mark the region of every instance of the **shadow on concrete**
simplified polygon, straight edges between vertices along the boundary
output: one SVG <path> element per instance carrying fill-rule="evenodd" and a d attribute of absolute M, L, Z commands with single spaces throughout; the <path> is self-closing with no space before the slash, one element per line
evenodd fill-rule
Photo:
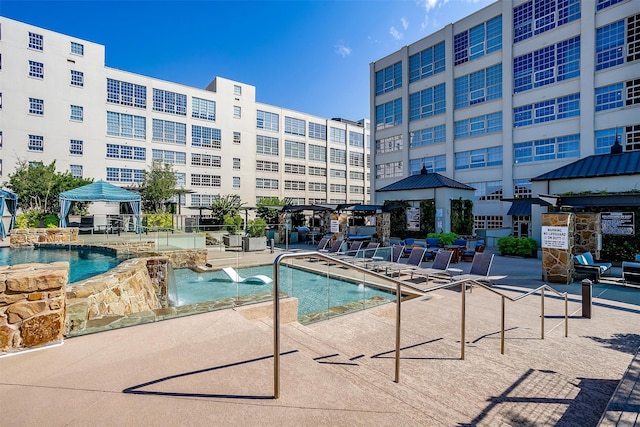
<path fill-rule="evenodd" d="M 258 395 L 243 395 L 221 394 L 197 393 L 172 392 L 166 391 L 156 391 L 140 390 L 146 387 L 179 378 L 218 370 L 231 368 L 242 365 L 262 361 L 268 359 L 273 358 L 273 355 L 261 357 L 209 368 L 168 376 L 127 388 L 122 391 L 125 394 L 130 394 L 154 396 L 188 397 L 211 398 L 242 399 L 256 400 L 269 399 L 274 399 L 273 395 L 266 396 Z M 293 350 L 281 353 L 281 356 L 287 355 L 298 352 L 298 350 Z"/>
<path fill-rule="evenodd" d="M 612 338 L 604 338 L 592 336 L 584 336 L 596 342 L 606 345 L 605 347 L 626 353 L 634 355 L 637 353 L 640 346 L 640 334 L 613 334 Z"/>

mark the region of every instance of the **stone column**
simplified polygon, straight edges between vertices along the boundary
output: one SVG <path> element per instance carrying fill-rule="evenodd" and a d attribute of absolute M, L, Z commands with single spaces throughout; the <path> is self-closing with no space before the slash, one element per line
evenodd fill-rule
<path fill-rule="evenodd" d="M 542 280 L 549 282 L 569 284 L 573 281 L 573 261 L 572 250 L 574 245 L 575 233 L 575 218 L 573 213 L 544 213 L 542 217 Z M 558 231 L 558 238 L 549 237 L 545 237 L 545 227 Z"/>
<path fill-rule="evenodd" d="M 575 213 L 575 241 L 573 253 L 575 255 L 590 251 L 594 256 L 595 259 L 600 259 L 600 251 L 598 247 L 598 238 L 601 234 L 601 213 Z"/>
<path fill-rule="evenodd" d="M 375 215 L 376 221 L 376 226 L 377 242 L 379 242 L 381 246 L 389 246 L 390 240 L 390 213 L 386 212 L 384 213 L 378 213 Z"/>

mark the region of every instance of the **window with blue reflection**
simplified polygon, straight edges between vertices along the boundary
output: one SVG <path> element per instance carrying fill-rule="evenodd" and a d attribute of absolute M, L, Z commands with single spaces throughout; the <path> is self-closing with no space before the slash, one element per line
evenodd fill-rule
<path fill-rule="evenodd" d="M 402 124 L 402 99 L 398 97 L 398 99 L 376 106 L 376 129 L 378 130 Z"/>
<path fill-rule="evenodd" d="M 610 153 L 611 146 L 614 144 L 616 137 L 618 137 L 620 142 L 624 134 L 624 130 L 621 126 L 617 128 L 614 128 L 599 130 L 595 132 L 595 154 L 605 154 Z"/>
<path fill-rule="evenodd" d="M 606 26 L 596 29 L 596 71 L 622 64 L 624 61 L 624 29 L 625 31 L 624 19 Z"/>
<path fill-rule="evenodd" d="M 514 155 L 514 163 L 517 164 L 539 161 L 544 161 L 558 159 L 579 157 L 580 138 L 578 133 L 573 135 L 562 136 L 555 138 L 547 138 L 539 140 L 516 143 L 513 145 Z"/>
<path fill-rule="evenodd" d="M 398 62 L 375 73 L 376 85 L 376 95 L 380 95 L 387 92 L 394 90 L 402 86 L 402 62 Z"/>
<path fill-rule="evenodd" d="M 437 44 L 409 57 L 409 81 L 412 82 L 420 80 L 444 71 L 445 69 L 445 42 Z"/>
<path fill-rule="evenodd" d="M 446 108 L 445 89 L 445 83 L 442 84 L 411 94 L 410 93 L 409 104 L 410 121 L 445 113 Z"/>
<path fill-rule="evenodd" d="M 595 111 L 603 111 L 616 108 L 619 108 L 623 106 L 623 82 L 595 89 L 596 103 Z"/>
<path fill-rule="evenodd" d="M 493 66 L 455 79 L 455 108 L 462 108 L 502 97 L 502 64 L 497 64 Z"/>
<path fill-rule="evenodd" d="M 459 33 L 454 36 L 454 65 L 456 65 L 475 59 L 502 48 L 502 17 L 501 15 L 486 22 L 476 26 L 466 31 Z"/>
<path fill-rule="evenodd" d="M 420 146 L 446 142 L 446 125 L 441 125 L 410 132 L 410 144 L 411 148 Z"/>

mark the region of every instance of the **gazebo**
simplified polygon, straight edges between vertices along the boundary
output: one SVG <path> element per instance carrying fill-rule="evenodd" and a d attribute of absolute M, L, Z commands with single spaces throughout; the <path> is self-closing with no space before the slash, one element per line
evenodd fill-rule
<path fill-rule="evenodd" d="M 133 192 L 123 189 L 105 181 L 102 180 L 71 190 L 59 194 L 60 214 L 60 228 L 67 228 L 67 218 L 72 202 L 77 201 L 93 201 L 116 202 L 128 202 L 136 218 L 135 226 L 136 232 L 140 233 L 142 229 L 141 214 L 141 196 Z"/>
<path fill-rule="evenodd" d="M 5 203 L 7 208 L 11 214 L 11 220 L 9 229 L 13 228 L 15 224 L 18 198 L 17 194 L 4 190 L 0 189 L 0 218 L 2 218 L 4 211 Z M 6 236 L 6 230 L 3 221 L 0 221 L 0 236 L 4 239 Z"/>

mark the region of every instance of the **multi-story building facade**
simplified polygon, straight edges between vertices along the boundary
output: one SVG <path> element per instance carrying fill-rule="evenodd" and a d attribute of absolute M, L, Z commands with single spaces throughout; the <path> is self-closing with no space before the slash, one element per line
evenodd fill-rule
<path fill-rule="evenodd" d="M 369 203 L 369 121 L 364 119 L 357 122 L 340 119 L 329 119 L 257 102 L 255 86 L 216 77 L 204 90 L 111 68 L 105 66 L 105 46 L 0 17 L 0 174 L 5 182 L 19 161 L 51 163 L 55 159 L 58 171 L 69 171 L 75 176 L 104 180 L 123 187 L 134 187 L 142 181 L 144 172 L 156 158 L 171 164 L 179 186 L 189 191 L 180 203 L 190 206 L 208 206 L 217 195 L 238 194 L 248 207 L 267 197 L 289 198 L 296 204 L 333 203 Z"/>
<path fill-rule="evenodd" d="M 608 153 L 617 134 L 627 150 L 640 150 L 640 2 L 632 0 L 500 0 L 370 65 L 373 174 L 372 192 L 412 174 L 418 174 L 424 165 L 429 172 L 437 172 L 475 188 L 474 212 L 476 229 L 512 227 L 516 235 L 527 232 L 531 214 L 508 215 L 511 203 L 500 200 L 532 196 L 530 179 L 591 154 Z"/>

